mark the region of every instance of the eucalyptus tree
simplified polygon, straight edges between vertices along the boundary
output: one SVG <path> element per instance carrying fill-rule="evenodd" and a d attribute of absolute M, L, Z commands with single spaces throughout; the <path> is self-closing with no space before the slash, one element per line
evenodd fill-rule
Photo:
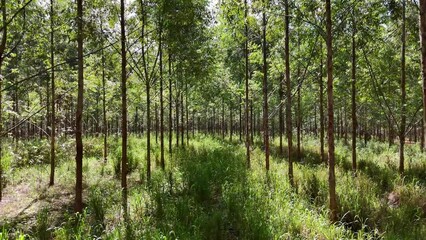
<path fill-rule="evenodd" d="M 426 133 L 425 135 L 426 127 L 426 0 L 420 0 L 420 14 L 419 20 L 420 24 L 420 33 L 421 55 L 421 62 L 422 66 L 421 70 L 423 85 L 423 132 L 422 130 L 423 136 L 422 140 L 423 144 L 422 148 L 426 147 L 424 145 L 425 139 Z"/>
<path fill-rule="evenodd" d="M 333 81 L 333 46 L 332 29 L 331 6 L 331 0 L 326 0 L 325 10 L 326 18 L 326 34 L 327 56 L 327 89 L 328 109 L 327 107 L 328 115 L 328 127 L 327 131 L 328 143 L 328 149 L 329 183 L 329 200 L 330 216 L 330 220 L 334 222 L 337 221 L 337 207 L 335 175 L 335 169 L 334 134 L 334 122 Z"/>
<path fill-rule="evenodd" d="M 289 30 L 290 26 L 290 10 L 289 1 L 285 0 L 285 54 L 284 52 L 285 58 L 285 69 L 286 91 L 286 128 L 287 132 L 286 133 L 288 148 L 288 154 L 287 154 L 289 165 L 288 173 L 289 177 L 290 185 L 294 186 L 293 168 L 292 149 L 293 148 L 292 143 L 293 143 L 292 134 L 293 129 L 292 127 L 291 110 L 292 104 L 291 106 L 292 96 L 291 90 L 290 67 L 290 51 L 289 46 L 290 40 L 289 36 L 290 36 Z"/>
<path fill-rule="evenodd" d="M 55 23 L 54 16 L 54 0 L 50 0 L 50 50 L 51 78 L 51 105 L 51 131 L 50 154 L 50 162 L 51 166 L 50 173 L 50 180 L 49 184 L 50 186 L 54 185 L 55 167 L 55 149 L 56 125 L 55 104 L 56 100 L 55 89 L 55 76 L 54 45 L 54 21 Z"/>
<path fill-rule="evenodd" d="M 122 98 L 121 109 L 122 113 L 121 120 L 121 133 L 122 137 L 121 162 L 122 167 L 121 170 L 121 178 L 122 200 L 122 206 L 124 213 L 124 218 L 126 225 L 128 222 L 128 210 L 127 197 L 128 193 L 127 184 L 128 162 L 127 155 L 127 92 L 127 74 L 126 69 L 127 65 L 126 52 L 127 52 L 126 45 L 126 37 L 125 4 L 125 0 L 120 0 L 120 19 L 121 41 L 121 100 Z"/>
<path fill-rule="evenodd" d="M 77 16 L 76 20 L 77 24 L 77 40 L 78 46 L 77 50 L 78 54 L 78 96 L 77 100 L 76 121 L 75 131 L 76 143 L 76 185 L 75 189 L 76 193 L 75 198 L 75 212 L 82 212 L 83 208 L 82 195 L 83 186 L 82 185 L 83 175 L 82 177 L 83 154 L 82 131 L 83 104 L 84 80 L 83 69 L 84 71 L 83 46 L 83 6 L 83 0 L 77 0 Z"/>

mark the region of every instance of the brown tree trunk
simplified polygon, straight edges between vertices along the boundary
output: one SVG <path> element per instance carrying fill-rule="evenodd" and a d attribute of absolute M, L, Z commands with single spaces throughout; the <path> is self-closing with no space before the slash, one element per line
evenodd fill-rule
<path fill-rule="evenodd" d="M 249 100 L 249 60 L 248 39 L 248 18 L 247 20 L 248 14 L 248 9 L 247 0 L 244 1 L 245 15 L 245 41 L 244 45 L 245 55 L 245 111 L 246 143 L 246 163 L 248 168 L 250 168 L 251 163 L 250 162 L 250 131 Z M 231 124 L 231 128 L 232 130 L 232 126 Z M 232 116 L 231 119 L 232 121 Z"/>
<path fill-rule="evenodd" d="M 103 151 L 104 163 L 108 162 L 107 161 L 107 147 L 108 149 L 107 142 L 108 130 L 106 114 L 106 85 L 105 66 L 105 56 L 103 48 L 104 48 L 104 41 L 102 38 L 102 52 L 101 50 L 102 58 L 102 99 L 103 119 Z M 102 26 L 102 22 L 101 25 L 101 32 L 103 32 Z M 136 124 L 138 124 L 138 121 L 136 121 Z"/>
<path fill-rule="evenodd" d="M 54 21 L 53 16 L 54 12 L 53 7 L 54 2 L 51 0 L 50 3 L 50 44 L 51 50 L 50 48 L 51 54 L 50 58 L 51 66 L 51 100 L 52 98 L 51 105 L 51 131 L 50 158 L 50 167 L 51 165 L 50 173 L 50 177 L 49 186 L 54 186 L 55 164 L 55 130 L 56 126 L 55 121 L 56 121 L 55 112 L 55 84 L 54 51 Z"/>
<path fill-rule="evenodd" d="M 189 95 L 188 88 L 188 83 L 186 83 L 185 86 L 185 105 L 186 125 L 186 141 L 187 139 L 186 144 L 189 145 L 189 129 L 190 131 L 189 124 L 189 112 L 188 95 Z"/>
<path fill-rule="evenodd" d="M 301 86 L 298 86 L 297 93 L 297 159 L 300 160 L 301 158 L 301 134 L 302 122 L 301 103 Z M 300 74 L 297 75 L 300 76 Z M 298 72 L 300 73 L 299 70 Z"/>
<path fill-rule="evenodd" d="M 164 110 L 163 89 L 163 58 L 162 37 L 162 28 L 163 24 L 162 19 L 160 19 L 159 36 L 159 62 L 160 82 L 160 157 L 161 167 L 164 172 L 165 168 L 164 149 Z"/>
<path fill-rule="evenodd" d="M 4 52 L 6 47 L 7 37 L 7 26 L 6 24 L 3 28 L 2 35 L 2 39 L 0 45 L 0 75 L 2 72 L 2 66 L 4 58 Z M 3 188 L 3 180 L 2 149 L 3 151 L 2 144 L 2 136 L 0 136 L 0 201 L 2 200 Z M 0 132 L 3 132 L 3 110 L 2 91 L 0 90 Z M 6 23 L 7 12 L 6 7 L 6 0 L 2 0 L 1 2 L 2 16 L 2 23 Z M 0 78 L 0 89 L 1 89 L 2 89 L 3 82 L 3 78 Z"/>
<path fill-rule="evenodd" d="M 422 148 L 424 149 L 425 146 L 424 141 L 425 143 L 426 119 L 426 0 L 420 0 L 420 31 L 421 53 L 422 74 L 423 84 L 423 116 L 422 137 L 422 141 L 420 142 L 423 142 Z"/>
<path fill-rule="evenodd" d="M 357 159 L 356 150 L 357 130 L 357 126 L 356 103 L 356 37 L 356 29 L 355 12 L 353 8 L 352 10 L 352 25 L 353 23 L 352 30 L 352 71 L 351 94 L 351 99 L 352 105 L 351 103 L 352 125 L 352 169 L 355 173 L 357 170 Z M 355 8 L 355 6 L 352 7 Z"/>
<path fill-rule="evenodd" d="M 184 118 L 185 115 L 184 110 L 184 103 L 183 96 L 184 92 L 182 88 L 182 92 L 180 96 L 181 115 L 181 144 L 183 148 L 185 147 L 184 136 L 185 131 Z M 182 87 L 183 89 L 183 86 Z M 186 95 L 186 92 L 185 93 Z"/>
<path fill-rule="evenodd" d="M 291 107 L 291 102 L 292 98 L 291 93 L 290 65 L 289 56 L 289 23 L 290 19 L 289 12 L 289 5 L 288 0 L 285 0 L 285 67 L 286 89 L 286 95 L 287 99 L 286 104 L 286 132 L 288 144 L 288 155 L 287 153 L 288 159 L 289 167 L 288 171 L 289 179 L 291 186 L 294 186 L 293 172 L 292 145 L 292 130 Z"/>
<path fill-rule="evenodd" d="M 333 223 L 337 221 L 337 210 L 336 187 L 335 172 L 334 133 L 334 115 L 333 109 L 334 105 L 333 92 L 333 65 L 332 32 L 331 7 L 330 0 L 326 0 L 326 27 L 327 57 L 327 80 L 328 114 L 328 127 L 327 131 L 328 137 L 328 153 L 329 175 L 329 197 L 330 219 Z"/>
<path fill-rule="evenodd" d="M 150 91 L 151 87 L 150 83 L 151 79 L 148 76 L 148 69 L 146 59 L 146 55 L 145 48 L 143 45 L 142 50 L 142 60 L 144 67 L 146 91 L 147 111 L 147 156 L 146 154 L 147 167 L 146 171 L 147 175 L 147 181 L 150 182 L 151 178 L 151 109 L 150 111 L 151 103 Z M 141 36 L 142 43 L 144 46 L 145 42 L 145 33 L 146 19 L 146 15 L 144 2 L 145 1 L 141 0 L 140 4 L 141 4 L 142 17 L 142 21 L 143 23 L 142 25 Z"/>
<path fill-rule="evenodd" d="M 171 157 L 172 153 L 172 142 L 173 128 L 172 109 L 172 68 L 171 55 L 169 52 L 168 63 L 168 72 L 169 82 L 169 154 Z"/>
<path fill-rule="evenodd" d="M 82 196 L 82 176 L 83 154 L 82 131 L 83 102 L 84 82 L 83 67 L 83 0 L 77 0 L 77 24 L 78 30 L 77 35 L 78 49 L 78 96 L 77 100 L 76 121 L 76 128 L 75 132 L 76 136 L 76 186 L 75 207 L 75 211 L 81 213 L 83 209 Z"/>
<path fill-rule="evenodd" d="M 319 81 L 319 111 L 320 117 L 319 115 L 320 125 L 320 152 L 321 162 L 327 164 L 328 164 L 325 158 L 324 141 L 325 135 L 324 106 L 324 93 L 323 72 L 323 65 L 322 44 L 320 44 L 320 53 L 321 51 L 320 58 Z"/>
<path fill-rule="evenodd" d="M 284 124 L 284 116 L 283 118 L 284 112 L 283 114 L 284 109 L 283 105 L 284 97 L 284 86 L 283 88 L 284 82 L 284 78 L 283 76 L 280 80 L 279 85 L 279 97 L 280 101 L 279 106 L 279 152 L 280 156 L 283 156 L 283 142 Z"/>
<path fill-rule="evenodd" d="M 404 171 L 404 150 L 405 142 L 406 120 L 406 68 L 405 64 L 406 60 L 405 58 L 406 46 L 406 26 L 405 22 L 406 18 L 405 13 L 405 7 L 406 1 L 404 0 L 402 2 L 403 6 L 402 27 L 402 36 L 401 41 L 402 39 L 401 60 L 401 124 L 399 134 L 399 142 L 400 140 L 399 153 L 400 157 L 399 162 L 399 172 L 401 175 Z"/>
<path fill-rule="evenodd" d="M 270 154 L 269 143 L 269 135 L 268 112 L 268 93 L 267 88 L 268 90 L 267 81 L 267 72 L 268 68 L 267 61 L 267 54 L 266 31 L 266 24 L 267 26 L 266 17 L 266 1 L 264 0 L 261 2 L 263 3 L 262 20 L 262 41 L 263 63 L 263 98 L 264 102 L 263 109 L 263 128 L 264 138 L 265 156 L 265 160 L 266 170 L 269 171 L 269 158 Z"/>
<path fill-rule="evenodd" d="M 124 220 L 127 225 L 128 222 L 128 215 L 127 192 L 128 192 L 127 187 L 128 162 L 127 159 L 127 84 L 126 86 L 127 78 L 126 67 L 127 63 L 126 58 L 126 43 L 125 20 L 125 0 L 121 0 L 120 3 L 121 42 L 121 83 L 122 113 L 121 125 L 122 145 L 122 156 L 121 163 L 122 167 L 121 176 L 122 200 L 122 206 L 124 213 Z"/>

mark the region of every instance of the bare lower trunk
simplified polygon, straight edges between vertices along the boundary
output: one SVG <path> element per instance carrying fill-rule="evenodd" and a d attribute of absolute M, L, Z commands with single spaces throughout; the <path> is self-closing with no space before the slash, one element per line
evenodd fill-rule
<path fill-rule="evenodd" d="M 268 90 L 267 81 L 267 67 L 268 69 L 267 60 L 267 54 L 266 31 L 266 5 L 265 0 L 263 0 L 263 4 L 262 19 L 263 26 L 262 41 L 263 63 L 263 99 L 264 103 L 263 108 L 263 128 L 264 140 L 265 156 L 265 160 L 266 170 L 269 171 L 269 158 L 270 154 L 269 143 L 269 135 L 268 112 L 268 93 L 267 88 Z"/>
<path fill-rule="evenodd" d="M 82 131 L 83 102 L 84 83 L 83 66 L 83 0 L 77 0 L 77 21 L 78 31 L 77 35 L 78 49 L 78 96 L 77 100 L 76 121 L 76 128 L 75 132 L 76 136 L 76 184 L 75 207 L 75 211 L 81 213 L 83 209 L 82 196 L 82 176 L 83 154 Z"/>
<path fill-rule="evenodd" d="M 327 58 L 327 80 L 328 114 L 328 127 L 327 131 L 328 137 L 328 153 L 329 175 L 329 197 L 330 219 L 333 223 L 337 221 L 337 210 L 336 187 L 335 171 L 334 134 L 334 114 L 333 110 L 334 106 L 333 91 L 333 57 L 332 32 L 331 9 L 331 5 L 330 0 L 326 0 L 326 21 Z"/>
<path fill-rule="evenodd" d="M 50 35 L 51 53 L 50 59 L 51 63 L 51 100 L 51 126 L 50 159 L 50 163 L 51 167 L 50 172 L 50 178 L 49 185 L 52 186 L 54 185 L 55 167 L 55 127 L 56 129 L 55 120 L 56 122 L 55 113 L 55 79 L 54 56 L 54 31 L 53 22 L 54 24 L 53 15 L 53 0 L 51 0 L 50 5 L 50 15 L 51 31 Z"/>
<path fill-rule="evenodd" d="M 402 38 L 401 61 L 401 125 L 399 133 L 399 139 L 400 143 L 399 148 L 400 159 L 399 164 L 399 172 L 401 175 L 404 171 L 404 150 L 405 142 L 406 120 L 406 68 L 405 64 L 406 60 L 405 61 L 406 43 L 406 38 L 405 15 L 405 0 L 403 0 L 403 8 L 402 31 Z"/>
<path fill-rule="evenodd" d="M 288 154 L 287 154 L 289 166 L 288 172 L 290 184 L 294 186 L 293 172 L 292 145 L 292 130 L 291 107 L 291 102 L 292 98 L 291 93 L 290 65 L 289 56 L 289 23 L 290 19 L 289 12 L 289 5 L 288 0 L 285 0 L 285 67 L 286 89 L 286 95 L 287 99 L 286 104 L 286 131 L 288 146 Z"/>
<path fill-rule="evenodd" d="M 425 143 L 426 119 L 426 0 L 420 0 L 420 31 L 421 53 L 422 74 L 423 84 L 423 116 L 422 137 L 422 141 L 423 143 L 422 148 L 424 149 L 425 146 L 424 141 Z"/>

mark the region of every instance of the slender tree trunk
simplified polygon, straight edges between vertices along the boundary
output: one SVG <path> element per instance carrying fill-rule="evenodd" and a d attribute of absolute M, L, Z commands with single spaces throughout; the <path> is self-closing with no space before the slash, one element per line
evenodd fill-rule
<path fill-rule="evenodd" d="M 301 102 L 301 86 L 298 86 L 297 95 L 297 159 L 300 160 L 301 158 L 301 135 L 302 121 Z M 300 76 L 300 73 L 298 69 L 299 74 L 297 75 Z"/>
<path fill-rule="evenodd" d="M 222 140 L 226 139 L 225 138 L 225 109 L 224 98 L 222 98 L 222 121 L 221 126 Z"/>
<path fill-rule="evenodd" d="M 53 0 L 51 0 L 50 3 L 50 25 L 51 30 L 50 35 L 50 44 L 51 50 L 50 48 L 51 54 L 50 58 L 51 64 L 51 100 L 52 98 L 51 105 L 51 133 L 50 156 L 50 163 L 51 167 L 50 172 L 50 177 L 49 186 L 54 186 L 55 164 L 55 130 L 56 126 L 55 121 L 56 123 L 55 112 L 55 71 L 54 64 L 55 66 L 54 57 L 54 21 L 53 17 L 54 15 L 53 4 L 54 4 Z"/>
<path fill-rule="evenodd" d="M 279 97 L 280 101 L 279 106 L 279 155 L 282 156 L 283 156 L 283 142 L 284 124 L 284 116 L 283 118 L 284 112 L 284 108 L 283 104 L 284 98 L 284 86 L 283 88 L 284 82 L 284 76 L 280 79 L 279 86 Z"/>
<path fill-rule="evenodd" d="M 268 98 L 267 73 L 268 69 L 267 58 L 267 53 L 266 30 L 267 25 L 266 18 L 266 1 L 264 0 L 261 2 L 263 3 L 262 20 L 262 41 L 263 63 L 263 98 L 264 102 L 263 111 L 263 126 L 264 140 L 265 154 L 265 158 L 266 170 L 269 171 L 269 158 L 270 154 L 269 143 L 269 134 L 268 111 Z"/>
<path fill-rule="evenodd" d="M 78 94 L 76 116 L 76 128 L 75 132 L 76 136 L 76 182 L 75 211 L 81 213 L 83 209 L 82 196 L 82 176 L 83 154 L 82 131 L 83 104 L 84 81 L 83 68 L 84 70 L 83 59 L 83 0 L 77 0 L 77 24 L 78 30 L 77 34 L 78 50 Z"/>
<path fill-rule="evenodd" d="M 165 168 L 164 149 L 164 110 L 163 89 L 163 66 L 162 35 L 162 28 L 163 24 L 162 19 L 160 19 L 159 38 L 159 61 L 160 81 L 160 157 L 161 167 L 164 172 Z"/>
<path fill-rule="evenodd" d="M 330 209 L 330 219 L 333 223 L 337 221 L 337 215 L 338 207 L 337 209 L 336 189 L 335 169 L 334 136 L 334 122 L 333 109 L 334 105 L 333 94 L 333 65 L 332 32 L 331 9 L 331 5 L 330 0 L 326 0 L 326 28 L 327 38 L 326 36 L 327 44 L 327 83 L 328 111 L 328 128 L 327 132 L 328 136 L 328 153 L 329 175 L 329 197 L 330 201 L 329 205 Z"/>
<path fill-rule="evenodd" d="M 4 52 L 6 47 L 7 37 L 7 26 L 6 24 L 3 28 L 2 35 L 2 39 L 0 45 L 0 76 L 2 72 L 2 66 L 4 58 Z M 3 150 L 2 143 L 2 136 L 0 136 L 0 201 L 2 200 L 3 192 L 3 172 L 2 157 L 3 159 L 2 150 Z M 3 132 L 3 110 L 2 92 L 4 92 L 0 90 L 0 132 Z M 6 0 L 1 0 L 2 18 L 3 25 L 5 23 L 6 23 L 7 12 L 6 7 Z M 2 89 L 3 83 L 3 78 L 0 78 L 0 89 Z"/>
<path fill-rule="evenodd" d="M 230 118 L 229 127 L 230 125 L 229 129 L 230 129 L 229 141 L 232 142 L 233 126 L 233 111 L 231 103 L 229 107 Z"/>
<path fill-rule="evenodd" d="M 402 0 L 403 5 L 402 28 L 402 35 L 401 64 L 401 125 L 399 135 L 399 139 L 400 143 L 399 150 L 400 157 L 399 166 L 399 172 L 401 175 L 404 171 L 404 150 L 405 142 L 406 120 L 406 67 L 405 65 L 406 61 L 405 57 L 406 47 L 406 24 L 405 7 L 406 1 Z"/>
<path fill-rule="evenodd" d="M 124 213 L 124 220 L 127 225 L 128 222 L 128 214 L 127 193 L 128 195 L 127 184 L 128 165 L 127 156 L 127 83 L 127 77 L 126 68 L 127 64 L 126 57 L 126 43 L 125 20 L 125 0 L 120 0 L 120 6 L 121 40 L 121 83 L 122 113 L 121 125 L 122 145 L 122 156 L 121 162 L 122 168 L 121 177 L 122 199 L 122 206 Z"/>
<path fill-rule="evenodd" d="M 302 81 L 299 81 L 301 82 L 296 84 L 298 84 L 297 89 L 297 119 L 296 123 L 297 127 L 297 159 L 300 160 L 301 158 L 301 126 L 302 122 L 301 103 L 301 95 Z M 297 75 L 300 80 L 301 75 L 300 70 L 300 65 L 298 65 L 297 70 Z M 300 52 L 300 37 L 298 37 L 298 49 Z"/>
<path fill-rule="evenodd" d="M 288 156 L 289 167 L 288 171 L 289 179 L 291 186 L 294 186 L 293 172 L 292 145 L 292 130 L 291 107 L 291 85 L 290 72 L 289 49 L 289 23 L 290 19 L 289 12 L 289 5 L 288 0 L 285 0 L 285 67 L 286 89 L 286 95 L 287 99 L 286 104 L 286 132 L 288 144 L 288 152 L 287 156 Z"/>
<path fill-rule="evenodd" d="M 180 106 L 179 102 L 180 96 L 180 90 L 177 84 L 178 83 L 178 79 L 176 82 L 177 95 L 175 100 L 176 104 L 176 112 L 175 116 L 176 120 L 176 147 L 179 147 L 179 134 L 180 130 L 179 119 L 179 112 Z"/>
<path fill-rule="evenodd" d="M 322 43 L 320 49 L 321 53 L 320 55 L 319 84 L 319 111 L 320 117 L 319 115 L 320 125 L 320 152 L 321 162 L 327 164 L 328 164 L 325 158 L 324 141 L 325 135 L 324 106 L 324 95 L 323 70 L 323 66 Z"/>
<path fill-rule="evenodd" d="M 150 111 L 151 103 L 151 99 L 150 95 L 151 83 L 150 84 L 151 79 L 148 76 L 147 64 L 146 59 L 146 54 L 145 49 L 146 48 L 142 47 L 142 59 L 144 67 L 146 91 L 147 111 L 147 156 L 146 154 L 147 167 L 146 171 L 147 175 L 147 181 L 150 182 L 151 178 L 151 109 Z M 145 45 L 145 37 L 146 15 L 144 3 L 144 2 L 145 1 L 141 0 L 140 5 L 141 3 L 142 19 L 142 33 L 141 37 L 142 41 L 142 44 Z"/>
<path fill-rule="evenodd" d="M 425 143 L 424 145 L 425 140 L 426 122 L 426 0 L 420 0 L 420 31 L 421 53 L 422 74 L 423 86 L 423 119 L 422 134 L 422 138 L 421 142 L 423 143 L 422 148 L 423 150 L 425 147 Z"/>
<path fill-rule="evenodd" d="M 184 126 L 185 126 L 184 123 L 184 115 L 185 117 L 184 108 L 184 103 L 183 96 L 184 92 L 183 89 L 183 85 L 182 87 L 182 92 L 180 96 L 181 115 L 181 144 L 183 148 L 185 147 L 184 136 L 185 131 Z"/>
<path fill-rule="evenodd" d="M 423 152 L 425 148 L 425 125 L 424 127 L 425 123 L 424 125 L 425 120 L 426 119 L 422 118 L 421 127 L 421 134 L 420 138 L 421 136 L 420 143 L 420 150 Z"/>
<path fill-rule="evenodd" d="M 244 0 L 245 16 L 245 41 L 244 45 L 245 51 L 245 111 L 246 143 L 246 163 L 248 168 L 250 168 L 251 163 L 250 162 L 250 126 L 249 105 L 249 60 L 248 39 L 248 18 L 247 20 L 248 14 L 248 7 L 247 0 Z M 231 135 L 232 133 L 232 124 L 231 126 Z M 232 122 L 232 115 L 231 117 L 231 124 Z"/>
<path fill-rule="evenodd" d="M 188 88 L 188 83 L 186 83 L 185 86 L 185 107 L 186 123 L 186 141 L 187 139 L 186 144 L 189 145 L 189 129 L 190 131 L 189 124 L 189 112 L 188 95 L 189 95 Z"/>
<path fill-rule="evenodd" d="M 150 181 L 151 177 L 151 113 L 150 106 L 151 102 L 150 91 L 150 83 L 149 79 L 146 79 L 146 91 L 147 111 L 147 157 L 147 168 L 146 170 L 148 183 Z"/>
<path fill-rule="evenodd" d="M 108 130 L 106 114 L 106 85 L 105 66 L 105 61 L 104 46 L 104 41 L 102 37 L 102 52 L 101 50 L 102 58 L 102 98 L 103 118 L 103 151 L 104 163 L 108 162 L 107 161 L 107 148 L 108 150 L 107 142 Z M 101 32 L 103 32 L 102 25 L 104 23 L 101 23 Z M 136 124 L 138 124 L 138 121 L 136 121 Z"/>
<path fill-rule="evenodd" d="M 352 89 L 351 93 L 352 121 L 352 169 L 355 173 L 357 170 L 357 159 L 356 151 L 357 129 L 357 125 L 356 104 L 356 59 L 357 61 L 356 54 L 356 33 L 357 29 L 356 28 L 355 13 L 354 9 L 353 9 L 352 16 L 352 25 L 353 23 L 352 30 L 352 80 L 351 85 Z M 353 3 L 353 8 L 354 8 L 355 7 Z"/>
<path fill-rule="evenodd" d="M 168 73 L 169 81 L 169 152 L 170 158 L 172 155 L 172 142 L 173 128 L 172 109 L 172 69 L 171 54 L 169 53 L 168 63 L 168 67 L 169 75 Z"/>
<path fill-rule="evenodd" d="M 159 125 L 158 110 L 158 104 L 155 98 L 154 101 L 154 106 L 155 122 L 155 127 L 154 125 L 155 133 L 155 142 L 157 146 L 158 143 L 158 134 L 159 130 L 158 132 Z M 154 87 L 154 92 L 156 92 L 156 90 Z"/>

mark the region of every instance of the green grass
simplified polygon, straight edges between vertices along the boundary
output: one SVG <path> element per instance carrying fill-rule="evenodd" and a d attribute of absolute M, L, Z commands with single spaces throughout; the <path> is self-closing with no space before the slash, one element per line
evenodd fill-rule
<path fill-rule="evenodd" d="M 56 174 L 58 183 L 52 188 L 47 188 L 49 169 L 45 159 L 36 161 L 24 160 L 13 155 L 7 155 L 7 185 L 5 195 L 9 194 L 25 185 L 28 190 L 24 195 L 29 200 L 13 207 L 17 209 L 29 208 L 18 217 L 0 218 L 0 226 L 4 225 L 0 239 L 15 239 L 23 236 L 27 238 L 82 239 L 96 238 L 109 239 L 124 239 L 127 232 L 129 239 L 374 239 L 419 239 L 426 234 L 426 219 L 425 154 L 419 152 L 417 146 L 407 146 L 407 173 L 402 178 L 397 172 L 398 154 L 396 146 L 389 148 L 386 143 L 371 142 L 366 145 L 360 144 L 358 148 L 359 172 L 355 178 L 351 171 L 350 148 L 341 142 L 337 143 L 336 151 L 337 167 L 336 172 L 340 222 L 331 225 L 328 219 L 328 168 L 319 162 L 318 140 L 312 137 L 304 137 L 302 158 L 295 163 L 295 188 L 291 188 L 288 181 L 286 160 L 277 155 L 277 139 L 275 139 L 270 173 L 264 171 L 264 156 L 259 145 L 252 150 L 252 170 L 245 167 L 245 147 L 241 144 L 199 134 L 184 148 L 175 149 L 171 158 L 166 152 L 166 171 L 162 171 L 159 165 L 159 146 L 154 142 L 152 152 L 152 180 L 146 183 L 146 139 L 131 135 L 129 139 L 129 159 L 131 171 L 129 175 L 129 193 L 130 221 L 127 225 L 122 220 L 119 162 L 121 154 L 119 138 L 109 138 L 109 161 L 104 165 L 102 157 L 102 139 L 85 138 L 84 180 L 86 209 L 82 215 L 72 214 L 75 167 L 70 155 L 60 154 Z M 389 207 L 387 197 L 392 192 L 400 198 L 398 207 Z M 62 139 L 57 152 L 66 152 L 73 140 Z M 22 148 L 32 147 L 41 143 L 24 143 Z"/>

